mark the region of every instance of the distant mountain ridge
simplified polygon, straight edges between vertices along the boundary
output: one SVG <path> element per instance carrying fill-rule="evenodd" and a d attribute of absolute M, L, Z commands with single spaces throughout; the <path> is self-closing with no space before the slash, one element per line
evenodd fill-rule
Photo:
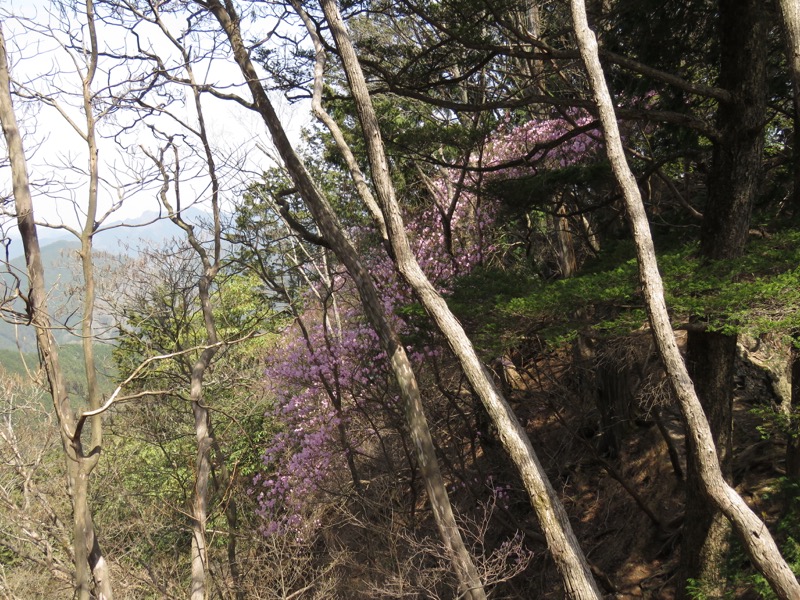
<path fill-rule="evenodd" d="M 69 329 L 79 326 L 80 308 L 78 293 L 81 286 L 80 264 L 77 252 L 80 247 L 79 241 L 69 231 L 40 229 L 40 240 L 42 260 L 45 272 L 45 282 L 48 292 L 48 304 L 55 327 L 53 332 L 58 344 L 71 344 L 79 342 L 79 337 Z M 126 263 L 128 258 L 135 258 L 142 248 L 157 248 L 172 238 L 185 238 L 185 233 L 167 218 L 155 212 L 147 212 L 133 219 L 108 223 L 94 239 L 93 249 L 98 252 L 98 263 L 111 269 L 118 268 L 117 262 Z M 27 353 L 36 351 L 35 334 L 32 328 L 26 325 L 15 325 L 0 318 L 0 350 L 20 350 Z M 12 238 L 9 248 L 9 270 L 19 278 L 19 285 L 23 293 L 27 292 L 27 272 L 21 240 Z M 0 295 L 5 296 L 12 294 L 17 282 L 10 273 L 0 273 Z M 185 210 L 185 219 L 195 223 L 207 218 L 207 214 L 195 208 Z M 98 321 L 107 325 L 111 322 L 106 315 L 97 314 Z M 24 305 L 20 299 L 13 304 L 14 310 L 23 311 Z"/>
<path fill-rule="evenodd" d="M 93 239 L 93 247 L 97 250 L 112 253 L 136 255 L 140 246 L 147 245 L 160 244 L 172 238 L 185 236 L 184 232 L 168 219 L 164 213 L 149 211 L 133 218 L 115 221 L 101 225 L 101 230 Z M 39 227 L 38 232 L 42 249 L 55 244 L 77 241 L 74 235 L 63 230 Z M 12 236 L 8 255 L 12 261 L 23 256 L 23 249 L 19 235 Z M 190 223 L 198 223 L 204 219 L 208 218 L 208 214 L 196 208 L 189 208 L 183 211 L 184 216 Z"/>

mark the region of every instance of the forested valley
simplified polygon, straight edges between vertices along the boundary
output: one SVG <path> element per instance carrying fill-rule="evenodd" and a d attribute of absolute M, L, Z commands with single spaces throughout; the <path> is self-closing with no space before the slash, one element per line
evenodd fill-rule
<path fill-rule="evenodd" d="M 0 367 L 0 596 L 4 599 L 519 599 L 800 599 L 800 29 L 800 2 L 788 0 L 41 0 L 0 5 L 1 202 Z"/>

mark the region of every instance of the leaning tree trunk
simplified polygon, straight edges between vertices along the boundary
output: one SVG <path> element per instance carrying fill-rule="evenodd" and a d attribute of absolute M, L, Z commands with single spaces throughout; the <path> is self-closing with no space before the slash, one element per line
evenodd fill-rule
<path fill-rule="evenodd" d="M 476 568 L 465 546 L 455 520 L 441 473 L 425 415 L 415 375 L 401 341 L 388 319 L 373 280 L 361 261 L 355 249 L 346 236 L 334 212 L 293 149 L 274 109 L 259 81 L 242 39 L 237 18 L 227 3 L 225 8 L 218 0 L 205 3 L 221 25 L 231 44 L 235 59 L 247 82 L 257 109 L 269 130 L 275 145 L 299 194 L 307 205 L 324 238 L 345 266 L 356 285 L 367 317 L 378 335 L 382 349 L 386 352 L 403 398 L 406 418 L 414 444 L 436 523 L 458 579 L 461 595 L 472 600 L 486 599 L 486 595 Z"/>
<path fill-rule="evenodd" d="M 754 565 L 769 583 L 777 596 L 783 600 L 795 600 L 800 598 L 800 585 L 780 553 L 772 537 L 764 524 L 724 479 L 717 456 L 712 433 L 678 348 L 665 303 L 663 285 L 658 268 L 648 221 L 637 183 L 626 161 L 612 102 L 599 60 L 596 40 L 588 25 L 584 0 L 570 0 L 575 32 L 598 108 L 606 142 L 606 149 L 614 172 L 623 193 L 636 247 L 640 278 L 649 318 L 658 350 L 679 403 L 686 427 L 687 436 L 697 451 L 692 458 L 706 499 L 722 512 L 732 523 Z"/>
<path fill-rule="evenodd" d="M 478 394 L 497 429 L 502 442 L 520 473 L 568 595 L 572 598 L 600 598 L 601 594 L 593 578 L 587 561 L 570 526 L 568 518 L 535 453 L 526 432 L 480 360 L 463 328 L 422 270 L 411 249 L 394 190 L 377 119 L 361 67 L 339 11 L 334 0 L 320 1 L 341 57 L 365 137 L 373 182 L 386 224 L 395 262 L 402 276 L 412 287 L 452 348 L 473 388 Z"/>

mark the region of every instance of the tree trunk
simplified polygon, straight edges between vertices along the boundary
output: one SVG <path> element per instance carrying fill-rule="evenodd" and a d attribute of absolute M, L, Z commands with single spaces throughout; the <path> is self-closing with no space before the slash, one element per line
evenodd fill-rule
<path fill-rule="evenodd" d="M 87 385 L 87 403 L 91 411 L 97 411 L 102 403 L 97 377 L 93 330 L 96 296 L 96 287 L 93 251 L 93 237 L 97 227 L 98 196 L 100 175 L 93 85 L 99 53 L 93 0 L 86 0 L 85 7 L 91 47 L 88 55 L 89 65 L 82 82 L 83 109 L 86 123 L 85 139 L 89 156 L 88 165 L 89 184 L 88 197 L 83 229 L 80 233 L 81 250 L 80 255 L 84 283 L 83 308 L 81 323 L 82 343 L 84 355 L 84 367 Z M 89 477 L 97 462 L 103 441 L 102 428 L 102 414 L 91 417 L 91 447 L 88 460 L 81 462 L 79 472 L 81 497 L 75 500 L 83 506 L 79 510 L 84 513 L 83 520 L 88 551 L 87 558 L 94 578 L 96 595 L 103 600 L 112 600 L 113 594 L 108 566 L 102 555 L 94 530 L 92 518 L 88 503 Z"/>
<path fill-rule="evenodd" d="M 706 333 L 691 332 L 688 336 L 687 347 L 687 366 L 711 430 L 723 476 L 730 484 L 732 473 L 732 435 L 733 431 L 732 408 L 732 386 L 737 343 L 735 337 L 710 332 Z M 701 584 L 703 591 L 713 598 L 724 596 L 725 582 L 723 568 L 730 544 L 730 524 L 719 511 L 708 505 L 695 463 L 691 458 L 698 452 L 691 439 L 687 437 L 687 453 L 690 458 L 687 462 L 686 511 L 683 528 L 682 551 L 682 581 L 686 583 L 690 579 Z M 688 594 L 685 584 L 680 593 Z"/>
<path fill-rule="evenodd" d="M 555 215 L 548 213 L 546 218 L 548 227 L 552 232 L 552 236 L 559 276 L 565 279 L 573 277 L 577 271 L 577 261 L 575 251 L 575 244 L 569 220 L 566 216 L 566 208 L 562 201 L 559 205 Z"/>
<path fill-rule="evenodd" d="M 669 379 L 678 400 L 685 423 L 687 438 L 697 451 L 692 458 L 705 497 L 731 521 L 754 565 L 765 578 L 781 600 L 795 600 L 800 597 L 800 585 L 782 556 L 767 528 L 730 485 L 725 482 L 716 452 L 712 433 L 678 348 L 664 299 L 664 291 L 647 218 L 637 182 L 626 161 L 612 102 L 599 60 L 596 39 L 588 26 L 584 0 L 570 0 L 575 32 L 598 108 L 611 165 L 623 193 L 636 247 L 640 279 L 650 322 L 657 347 Z"/>
<path fill-rule="evenodd" d="M 191 53 L 169 30 L 156 10 L 156 23 L 181 55 L 185 72 L 190 82 L 198 126 L 195 132 L 202 145 L 205 163 L 204 167 L 210 181 L 213 231 L 212 246 L 209 250 L 196 237 L 193 226 L 185 221 L 180 211 L 178 154 L 175 149 L 175 175 L 168 174 L 163 161 L 151 156 L 160 172 L 163 181 L 159 197 L 171 221 L 185 232 L 187 240 L 204 268 L 197 281 L 198 298 L 206 336 L 206 345 L 195 361 L 190 376 L 190 397 L 194 421 L 196 443 L 195 480 L 191 506 L 192 538 L 190 600 L 205 600 L 208 596 L 207 576 L 209 567 L 206 525 L 208 513 L 209 484 L 211 476 L 211 449 L 215 448 L 223 471 L 227 473 L 224 453 L 213 436 L 211 415 L 204 398 L 204 378 L 222 344 L 219 338 L 211 298 L 212 286 L 220 268 L 222 244 L 219 198 L 220 187 L 214 156 L 209 139 L 200 91 L 193 72 Z M 228 529 L 228 560 L 235 583 L 240 579 L 236 557 L 235 531 Z M 236 503 L 231 499 L 226 511 L 229 528 L 237 528 Z M 176 201 L 174 207 L 166 194 L 174 181 Z"/>
<path fill-rule="evenodd" d="M 504 446 L 511 456 L 521 475 L 569 597 L 574 598 L 600 598 L 601 594 L 594 581 L 587 561 L 580 548 L 564 510 L 532 448 L 529 438 L 477 355 L 463 328 L 421 269 L 411 249 L 395 195 L 378 123 L 359 61 L 334 0 L 321 0 L 321 4 L 341 57 L 365 137 L 373 181 L 386 224 L 397 267 L 403 277 L 412 287 L 444 335 L 461 364 L 465 374 L 482 401 L 497 429 Z"/>
<path fill-rule="evenodd" d="M 172 205 L 167 195 L 172 180 L 162 160 L 148 154 L 159 170 L 162 180 L 159 197 L 171 221 L 186 232 L 188 242 L 202 262 L 203 270 L 197 281 L 198 294 L 206 335 L 206 344 L 193 365 L 190 375 L 190 399 L 192 408 L 196 441 L 195 480 L 190 509 L 192 531 L 190 600 L 205 600 L 207 593 L 208 553 L 206 535 L 206 523 L 208 515 L 208 499 L 211 470 L 211 450 L 214 445 L 209 410 L 204 404 L 203 385 L 205 375 L 221 345 L 218 336 L 210 296 L 211 287 L 219 269 L 221 249 L 221 242 L 218 201 L 218 186 L 213 159 L 205 132 L 203 115 L 195 87 L 195 98 L 200 124 L 200 136 L 206 150 L 206 160 L 212 184 L 212 203 L 214 223 L 213 258 L 195 237 L 193 226 L 185 222 Z"/>
<path fill-rule="evenodd" d="M 786 477 L 796 480 L 800 480 L 800 434 L 798 426 L 796 414 L 800 405 L 800 351 L 793 343 L 790 354 L 791 366 L 791 385 L 790 404 L 787 408 L 790 427 L 787 437 L 786 461 Z"/>
<path fill-rule="evenodd" d="M 206 575 L 208 568 L 208 555 L 206 537 L 207 503 L 211 467 L 210 462 L 210 453 L 212 442 L 209 432 L 209 421 L 208 410 L 202 405 L 202 381 L 206 366 L 205 361 L 201 358 L 193 368 L 190 392 L 195 423 L 196 447 L 195 482 L 192 500 L 191 590 L 190 595 L 191 600 L 206 600 Z"/>
<path fill-rule="evenodd" d="M 89 600 L 91 592 L 92 568 L 96 569 L 96 581 L 99 598 L 111 600 L 110 579 L 107 575 L 107 564 L 100 553 L 88 504 L 88 475 L 97 460 L 97 455 L 85 456 L 81 443 L 80 432 L 76 432 L 76 417 L 71 407 L 60 365 L 58 349 L 51 332 L 51 325 L 47 307 L 43 265 L 34 216 L 25 155 L 10 93 L 10 79 L 5 39 L 0 28 L 0 120 L 7 145 L 12 174 L 12 182 L 18 225 L 23 244 L 30 285 L 27 299 L 29 316 L 35 329 L 41 360 L 46 372 L 66 458 L 68 490 L 72 502 L 75 567 L 75 596 L 81 600 Z"/>
<path fill-rule="evenodd" d="M 701 228 L 701 255 L 709 260 L 730 259 L 742 256 L 747 240 L 751 214 L 759 184 L 762 158 L 766 104 L 766 31 L 762 0 L 722 0 L 719 5 L 720 63 L 719 87 L 731 91 L 732 101 L 720 103 L 717 115 L 717 126 L 722 135 L 714 146 L 708 184 L 708 197 Z M 688 336 L 687 359 L 699 398 L 709 421 L 723 475 L 730 478 L 731 460 L 733 365 L 736 355 L 736 337 L 700 331 L 690 331 Z M 703 496 L 691 458 L 687 470 L 687 500 L 682 557 L 684 581 L 692 578 L 712 594 L 722 595 L 724 588 L 722 571 L 729 547 L 727 527 L 718 510 L 708 505 Z M 686 448 L 690 455 L 696 450 L 689 440 Z M 688 593 L 683 585 L 684 598 Z"/>
<path fill-rule="evenodd" d="M 701 229 L 701 254 L 710 259 L 725 259 L 740 256 L 747 241 L 753 202 L 760 180 L 762 154 L 764 142 L 763 128 L 766 112 L 766 31 L 762 0 L 721 0 L 720 5 L 720 66 L 719 87 L 730 91 L 733 97 L 730 102 L 721 102 L 717 114 L 717 127 L 720 132 L 720 140 L 714 145 L 711 170 L 708 184 L 709 196 Z"/>
<path fill-rule="evenodd" d="M 206 523 L 208 516 L 209 483 L 211 474 L 211 450 L 215 443 L 212 433 L 210 413 L 204 402 L 203 385 L 205 375 L 220 347 L 220 343 L 211 301 L 211 287 L 219 269 L 219 259 L 221 251 L 221 239 L 219 225 L 218 186 L 213 163 L 205 136 L 205 127 L 199 100 L 196 96 L 198 112 L 201 124 L 201 138 L 207 149 L 207 163 L 212 179 L 212 202 L 215 233 L 213 259 L 196 238 L 192 226 L 186 223 L 167 200 L 166 189 L 169 184 L 163 166 L 159 164 L 164 182 L 161 192 L 161 200 L 172 221 L 186 232 L 188 241 L 199 257 L 203 265 L 203 272 L 197 282 L 198 294 L 206 335 L 206 346 L 201 352 L 193 366 L 190 377 L 190 396 L 195 425 L 196 444 L 195 479 L 191 508 L 192 526 L 191 569 L 191 600 L 205 600 L 207 596 L 208 550 L 206 536 Z M 228 532 L 232 537 L 235 532 Z"/>
<path fill-rule="evenodd" d="M 795 0 L 779 0 L 782 21 L 787 47 L 787 53 L 793 85 L 794 103 L 794 133 L 793 138 L 794 182 L 793 198 L 794 208 L 794 217 L 800 216 L 800 131 L 797 131 L 800 127 L 800 4 Z"/>
<path fill-rule="evenodd" d="M 400 339 L 388 320 L 373 280 L 363 265 L 355 249 L 346 236 L 335 214 L 292 147 L 276 113 L 262 86 L 242 40 L 237 17 L 228 3 L 225 7 L 217 0 L 205 3 L 221 25 L 231 44 L 234 56 L 247 82 L 257 109 L 269 130 L 275 145 L 298 192 L 308 207 L 323 236 L 347 269 L 357 286 L 366 315 L 378 335 L 381 346 L 388 356 L 404 402 L 405 414 L 417 454 L 420 468 L 441 538 L 450 557 L 458 580 L 461 594 L 472 600 L 486 599 L 482 583 L 457 527 L 428 428 L 416 379 Z"/>
<path fill-rule="evenodd" d="M 635 401 L 629 385 L 630 372 L 625 370 L 620 364 L 595 364 L 594 368 L 596 379 L 596 401 L 598 410 L 600 414 L 600 423 L 601 427 L 599 449 L 601 453 L 613 458 L 617 457 L 623 440 L 630 427 L 632 408 Z"/>

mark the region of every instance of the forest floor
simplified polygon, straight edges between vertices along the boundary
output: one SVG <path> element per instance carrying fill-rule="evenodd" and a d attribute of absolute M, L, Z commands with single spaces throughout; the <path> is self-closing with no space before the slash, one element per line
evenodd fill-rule
<path fill-rule="evenodd" d="M 516 412 L 527 426 L 533 444 L 563 501 L 596 577 L 610 599 L 670 599 L 676 598 L 685 492 L 682 477 L 686 470 L 683 431 L 676 406 L 667 403 L 659 406 L 636 407 L 637 417 L 627 423 L 615 453 L 601 452 L 600 436 L 596 430 L 598 415 L 595 407 L 580 401 L 565 402 L 563 388 L 558 394 L 551 383 L 512 391 L 510 397 Z M 779 488 L 784 471 L 785 444 L 764 438 L 759 430 L 763 420 L 753 412 L 765 400 L 750 391 L 739 390 L 734 400 L 734 485 L 751 507 L 766 520 L 773 532 L 785 508 Z M 729 598 L 737 600 L 754 600 L 763 597 L 755 590 L 746 558 L 735 543 L 728 568 L 730 573 Z M 545 591 L 559 588 L 554 569 L 544 563 L 547 559 L 538 552 L 531 568 L 550 573 L 542 578 L 542 597 L 557 598 L 561 592 Z M 682 473 L 678 474 L 671 461 L 664 433 L 671 438 Z M 656 414 L 661 418 L 662 432 L 655 422 Z M 536 530 L 535 519 L 529 517 L 529 526 Z"/>

